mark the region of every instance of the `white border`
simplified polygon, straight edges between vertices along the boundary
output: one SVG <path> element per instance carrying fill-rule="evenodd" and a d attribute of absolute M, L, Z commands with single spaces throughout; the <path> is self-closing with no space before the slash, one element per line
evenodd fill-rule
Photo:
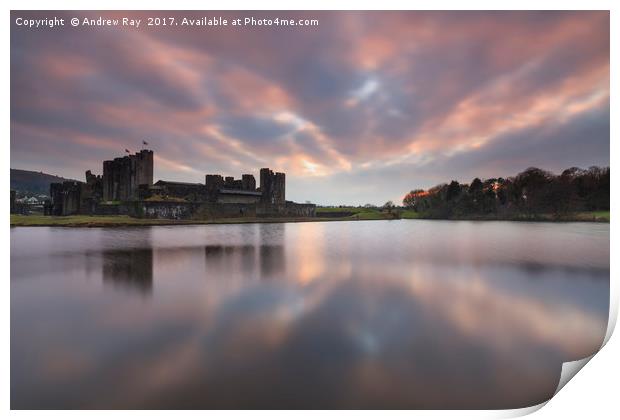
<path fill-rule="evenodd" d="M 156 10 L 160 9 L 195 10 L 451 10 L 611 10 L 611 75 L 618 72 L 619 2 L 610 0 L 562 0 L 506 0 L 502 1 L 480 0 L 459 1 L 455 0 L 416 1 L 392 0 L 373 1 L 363 0 L 324 0 L 287 2 L 280 0 L 228 0 L 224 2 L 206 2 L 183 0 L 166 1 L 156 0 L 146 2 L 113 0 L 84 2 L 76 0 L 52 1 L 5 1 L 4 26 L 2 30 L 2 57 L 10 57 L 10 10 L 43 10 L 54 9 L 77 10 Z M 545 405 L 519 410 L 493 411 L 387 411 L 346 411 L 306 412 L 268 411 L 244 411 L 208 412 L 209 416 L 232 419 L 242 417 L 273 419 L 287 419 L 291 416 L 315 420 L 317 416 L 328 418 L 339 418 L 353 415 L 358 418 L 386 417 L 408 419 L 412 417 L 452 418 L 456 417 L 483 418 L 514 417 L 536 411 L 535 418 L 582 418 L 589 415 L 595 418 L 612 418 L 619 412 L 617 390 L 620 349 L 619 338 L 610 336 L 617 319 L 619 294 L 617 265 L 611 260 L 611 288 L 610 321 L 604 349 L 591 360 L 579 375 L 546 404 L 544 409 L 535 411 Z M 8 222 L 5 224 L 0 256 L 3 269 L 4 292 L 1 297 L 3 337 L 10 338 L 10 238 Z M 2 106 L 4 118 L 2 122 L 4 137 L 1 156 L 3 169 L 0 173 L 4 196 L 8 198 L 10 157 L 10 99 L 6 94 Z M 9 414 L 17 418 L 45 417 L 51 419 L 82 418 L 86 415 L 95 418 L 107 418 L 111 412 L 53 411 L 42 412 L 26 411 L 14 411 Z M 159 419 L 167 418 L 171 415 L 201 419 L 206 413 L 198 411 L 116 411 L 113 416 Z M 3 380 L 1 384 L 3 411 L 8 411 L 10 406 L 10 361 L 8 339 L 1 348 Z M 611 86 L 611 138 L 616 139 L 618 132 L 616 122 L 620 121 L 614 98 L 618 98 L 618 85 L 612 75 Z M 615 217 L 618 206 L 618 177 L 615 169 L 612 173 L 612 186 L 611 207 Z M 10 92 L 10 66 L 6 64 L 2 67 L 5 92 Z M 611 229 L 611 255 L 618 255 L 616 243 L 617 230 L 612 220 Z M 617 144 L 610 142 L 610 166 L 614 166 L 618 150 Z M 8 217 L 9 204 L 7 199 L 0 201 L 3 214 Z"/>

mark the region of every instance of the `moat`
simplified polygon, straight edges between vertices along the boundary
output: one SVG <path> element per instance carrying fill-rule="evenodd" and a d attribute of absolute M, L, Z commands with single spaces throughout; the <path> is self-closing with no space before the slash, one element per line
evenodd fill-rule
<path fill-rule="evenodd" d="M 558 384 L 562 362 L 586 357 L 599 349 L 606 330 L 609 300 L 609 223 L 538 223 L 406 220 L 376 221 L 102 228 L 11 227 L 11 407 L 22 408 L 516 408 L 535 404 L 550 398 Z"/>

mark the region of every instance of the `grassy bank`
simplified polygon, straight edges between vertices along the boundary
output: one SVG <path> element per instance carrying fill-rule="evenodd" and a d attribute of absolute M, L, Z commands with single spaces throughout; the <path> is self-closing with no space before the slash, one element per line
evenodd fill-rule
<path fill-rule="evenodd" d="M 288 217 L 268 218 L 250 217 L 201 220 L 142 219 L 125 216 L 88 216 L 84 215 L 68 216 L 50 216 L 32 215 L 28 216 L 11 214 L 10 221 L 11 226 L 47 226 L 70 227 L 112 227 L 135 226 L 158 226 L 175 225 L 220 224 L 265 223 L 284 223 L 307 222 L 317 222 L 351 220 L 373 220 L 388 219 L 388 217 L 383 217 L 379 214 L 368 214 L 361 216 L 354 215 L 347 217 Z"/>
<path fill-rule="evenodd" d="M 485 215 L 472 215 L 460 217 L 448 218 L 440 218 L 413 212 L 417 216 L 412 218 L 436 220 L 460 220 L 483 221 L 513 221 L 536 222 L 587 222 L 610 223 L 610 211 L 590 211 L 588 212 L 580 212 L 557 216 L 552 214 L 539 214 L 535 215 L 517 214 L 502 216 L 499 217 L 493 214 Z"/>
<path fill-rule="evenodd" d="M 252 217 L 203 220 L 138 219 L 127 216 L 87 216 L 83 215 L 69 216 L 47 216 L 35 215 L 27 216 L 11 214 L 10 219 L 11 226 L 49 226 L 72 227 L 107 227 L 140 226 L 208 224 L 270 223 L 279 223 L 337 221 L 374 220 L 388 220 L 396 218 L 395 213 L 389 213 L 374 209 L 347 207 L 339 207 L 335 208 L 317 208 L 317 217 L 260 218 Z M 536 218 L 518 217 L 507 219 L 500 219 L 488 216 L 472 217 L 467 220 L 504 220 L 527 221 L 576 221 L 609 223 L 610 219 L 609 211 L 599 211 L 597 212 L 583 212 L 574 214 L 558 219 L 550 215 L 537 216 Z M 402 210 L 398 212 L 402 219 L 426 219 L 424 216 L 411 210 Z"/>
<path fill-rule="evenodd" d="M 71 227 L 112 227 L 135 226 L 155 226 L 178 225 L 215 224 L 265 223 L 286 222 L 296 222 L 319 221 L 321 219 L 311 218 L 258 218 L 252 217 L 203 220 L 182 220 L 160 219 L 143 219 L 120 215 L 116 216 L 88 216 L 84 215 L 68 216 L 31 216 L 15 215 L 11 214 L 11 226 L 48 226 Z"/>
<path fill-rule="evenodd" d="M 576 220 L 583 221 L 589 221 L 610 223 L 610 211 L 592 211 L 590 212 L 583 212 L 575 214 L 574 216 Z"/>
<path fill-rule="evenodd" d="M 390 213 L 386 211 L 376 208 L 342 207 L 321 207 L 316 210 L 317 218 L 329 217 L 333 219 L 346 220 L 379 220 L 399 218 L 404 219 L 437 219 L 437 218 L 409 209 L 395 209 Z M 473 215 L 466 217 L 450 219 L 451 220 L 495 220 L 518 221 L 561 221 L 559 222 L 574 221 L 597 222 L 609 223 L 610 219 L 610 211 L 591 211 L 587 212 L 572 213 L 558 217 L 551 214 L 544 214 L 532 216 L 526 215 L 513 215 L 505 217 L 499 217 L 496 215 Z"/>
<path fill-rule="evenodd" d="M 387 220 L 396 219 L 403 216 L 403 211 L 398 210 L 394 210 L 391 212 L 386 211 L 376 208 L 354 207 L 318 207 L 316 210 L 316 214 L 317 218 L 324 219 L 326 218 L 344 220 Z"/>
<path fill-rule="evenodd" d="M 65 216 L 19 215 L 13 214 L 9 217 L 11 226 L 50 226 L 73 227 L 99 227 L 132 226 L 188 225 L 203 224 L 229 224 L 252 223 L 283 223 L 306 222 L 316 222 L 350 220 L 374 220 L 393 219 L 394 215 L 387 215 L 380 212 L 362 212 L 358 214 L 345 214 L 344 209 L 340 214 L 334 213 L 328 217 L 324 212 L 322 217 L 285 217 L 271 218 L 249 217 L 202 220 L 143 219 L 120 215 L 116 216 L 89 216 L 85 215 Z"/>

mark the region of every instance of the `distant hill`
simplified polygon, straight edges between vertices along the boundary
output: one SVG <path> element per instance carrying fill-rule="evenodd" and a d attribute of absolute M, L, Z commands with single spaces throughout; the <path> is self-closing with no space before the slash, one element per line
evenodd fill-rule
<path fill-rule="evenodd" d="M 40 172 L 16 169 L 11 168 L 10 179 L 10 188 L 13 190 L 35 194 L 44 194 L 49 195 L 50 184 L 55 182 L 74 181 L 74 180 L 61 177 Z"/>

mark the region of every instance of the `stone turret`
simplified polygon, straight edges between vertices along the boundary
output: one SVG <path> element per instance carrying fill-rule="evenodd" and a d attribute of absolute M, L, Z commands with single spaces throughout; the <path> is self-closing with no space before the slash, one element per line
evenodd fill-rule
<path fill-rule="evenodd" d="M 260 171 L 260 188 L 262 195 L 261 202 L 272 204 L 285 204 L 285 174 L 278 172 L 275 173 L 268 168 L 262 168 Z"/>

